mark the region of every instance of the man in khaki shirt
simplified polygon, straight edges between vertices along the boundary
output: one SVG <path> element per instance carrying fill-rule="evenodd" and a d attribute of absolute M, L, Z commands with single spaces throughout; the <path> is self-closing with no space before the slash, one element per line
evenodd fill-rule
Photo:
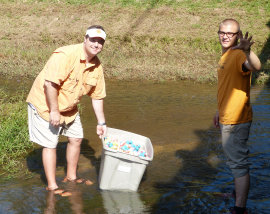
<path fill-rule="evenodd" d="M 82 96 L 87 95 L 91 97 L 93 109 L 97 119 L 97 133 L 100 137 L 105 134 L 106 130 L 105 118 L 103 108 L 103 99 L 106 95 L 104 76 L 102 67 L 97 55 L 101 52 L 106 38 L 106 34 L 102 26 L 96 25 L 88 27 L 83 43 L 62 47 L 55 50 L 43 69 L 35 80 L 27 98 L 28 106 L 28 120 L 30 140 L 42 146 L 43 146 L 42 157 L 45 172 L 48 184 L 46 189 L 62 196 L 67 196 L 71 194 L 58 188 L 56 181 L 56 147 L 58 143 L 59 134 L 67 136 L 68 142 L 66 153 L 67 165 L 67 174 L 63 181 L 66 182 L 71 181 L 79 183 L 84 182 L 91 185 L 91 181 L 77 178 L 77 168 L 80 152 L 80 147 L 83 137 L 83 131 L 77 106 Z"/>

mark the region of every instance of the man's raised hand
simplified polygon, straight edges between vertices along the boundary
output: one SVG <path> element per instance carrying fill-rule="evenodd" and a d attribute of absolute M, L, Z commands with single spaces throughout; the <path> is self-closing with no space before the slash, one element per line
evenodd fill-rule
<path fill-rule="evenodd" d="M 243 38 L 243 34 L 241 30 L 239 32 L 239 43 L 235 46 L 231 48 L 234 49 L 239 49 L 249 53 L 250 51 L 251 46 L 254 44 L 254 41 L 250 41 L 252 40 L 252 36 L 248 37 L 248 32 L 246 32 L 244 37 Z"/>

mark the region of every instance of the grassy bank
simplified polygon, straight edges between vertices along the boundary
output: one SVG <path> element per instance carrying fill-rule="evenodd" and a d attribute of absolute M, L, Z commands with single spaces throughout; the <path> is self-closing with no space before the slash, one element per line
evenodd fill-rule
<path fill-rule="evenodd" d="M 18 94 L 11 97 L 8 97 L 4 91 L 5 90 L 0 89 L 0 143 L 0 164 L 1 168 L 0 175 L 3 175 L 8 178 L 13 176 L 27 173 L 23 166 L 23 159 L 32 148 L 33 150 L 33 144 L 29 140 L 28 134 L 27 117 L 27 110 L 25 101 L 25 97 L 23 93 Z"/>
<path fill-rule="evenodd" d="M 85 0 L 17 0 L 12 1 L 0 0 L 0 25 L 1 31 L 0 43 L 1 47 L 0 54 L 0 73 L 12 76 L 20 75 L 34 77 L 42 68 L 53 50 L 59 46 L 82 42 L 85 30 L 89 25 L 100 24 L 104 26 L 108 35 L 104 50 L 100 55 L 104 66 L 107 78 L 122 79 L 149 79 L 154 80 L 189 79 L 200 82 L 211 81 L 216 82 L 216 64 L 220 54 L 220 48 L 218 43 L 217 32 L 219 22 L 225 18 L 231 17 L 240 20 L 243 31 L 249 31 L 254 37 L 255 42 L 253 49 L 260 57 L 264 63 L 263 71 L 257 80 L 262 82 L 268 78 L 269 72 L 270 35 L 269 31 L 270 13 L 270 4 L 268 0 L 248 1 L 237 0 L 233 1 L 207 0 L 198 1 L 147 0 L 95 0 L 91 1 Z"/>

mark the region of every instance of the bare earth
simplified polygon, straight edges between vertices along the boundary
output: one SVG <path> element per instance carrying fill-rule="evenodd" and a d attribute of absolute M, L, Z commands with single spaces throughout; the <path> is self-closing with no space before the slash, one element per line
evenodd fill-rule
<path fill-rule="evenodd" d="M 82 42 L 86 28 L 93 24 L 103 25 L 108 35 L 105 47 L 100 57 L 104 65 L 107 78 L 124 79 L 172 80 L 181 79 L 189 79 L 202 82 L 209 81 L 216 81 L 216 64 L 220 54 L 217 33 L 219 22 L 230 17 L 240 20 L 243 31 L 249 30 L 254 36 L 255 44 L 253 49 L 258 55 L 262 51 L 269 35 L 269 29 L 266 25 L 268 21 L 265 17 L 270 17 L 266 10 L 260 9 L 259 14 L 247 12 L 243 9 L 219 7 L 209 8 L 205 7 L 200 10 L 192 10 L 187 8 L 163 6 L 148 8 L 130 7 L 122 7 L 116 4 L 72 5 L 61 3 L 46 3 L 38 2 L 30 3 L 26 1 L 17 1 L 17 3 L 0 3 L 0 26 L 1 30 L 0 37 L 0 74 L 19 75 L 34 77 L 42 68 L 53 50 L 60 46 Z"/>

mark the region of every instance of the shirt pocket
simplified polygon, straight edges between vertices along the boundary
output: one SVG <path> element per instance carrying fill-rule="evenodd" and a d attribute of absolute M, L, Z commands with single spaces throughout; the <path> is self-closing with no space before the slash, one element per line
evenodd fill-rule
<path fill-rule="evenodd" d="M 96 86 L 98 77 L 97 73 L 93 72 L 92 72 L 88 74 L 85 80 L 84 84 L 86 85 L 93 86 L 91 87 Z"/>
<path fill-rule="evenodd" d="M 76 88 L 78 84 L 78 80 L 74 79 L 73 79 L 69 77 L 63 84 L 61 87 L 62 90 L 67 91 L 72 93 L 75 92 L 75 88 Z"/>
<path fill-rule="evenodd" d="M 90 72 L 92 73 L 89 73 L 85 79 L 84 83 L 83 84 L 83 95 L 89 94 L 90 91 L 94 89 L 93 88 L 97 85 L 97 78 L 98 78 L 96 73 L 94 72 Z"/>

